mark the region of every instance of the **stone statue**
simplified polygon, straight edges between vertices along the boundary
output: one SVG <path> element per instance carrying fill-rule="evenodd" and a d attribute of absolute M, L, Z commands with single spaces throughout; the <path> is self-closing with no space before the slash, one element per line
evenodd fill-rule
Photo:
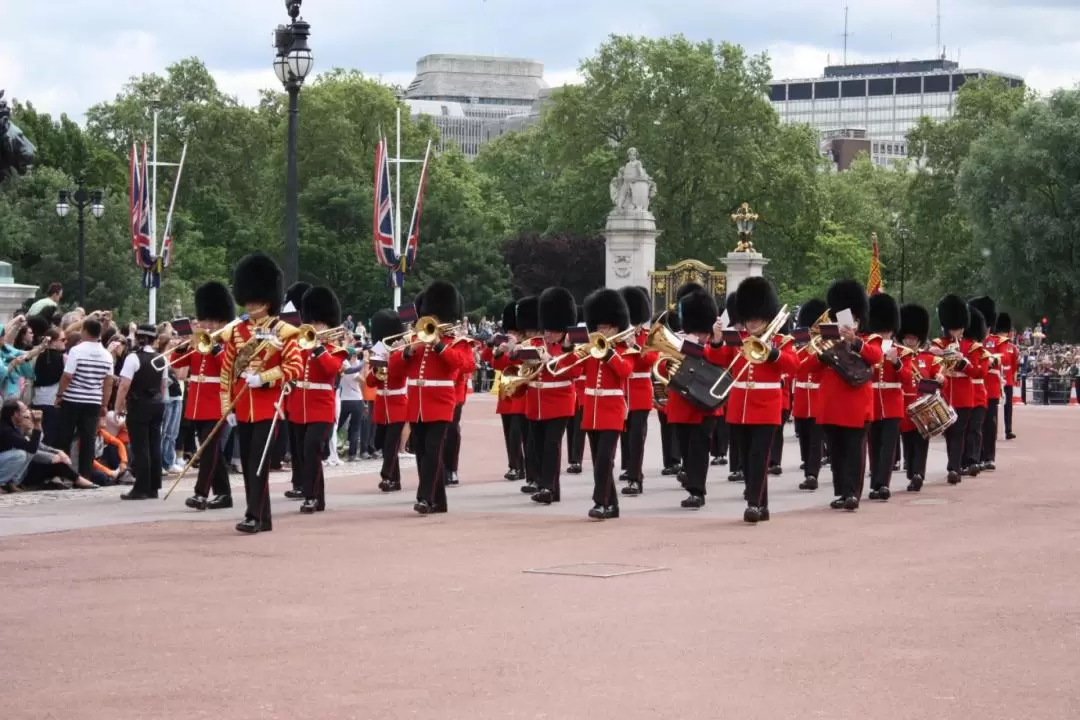
<path fill-rule="evenodd" d="M 648 175 L 639 159 L 636 148 L 630 148 L 628 152 L 628 161 L 611 181 L 609 185 L 609 192 L 615 211 L 631 211 L 648 212 L 651 199 L 656 195 L 656 184 Z"/>
<path fill-rule="evenodd" d="M 36 149 L 17 126 L 10 121 L 11 109 L 3 98 L 5 92 L 0 89 L 0 181 L 6 179 L 11 173 L 24 174 L 33 165 Z"/>

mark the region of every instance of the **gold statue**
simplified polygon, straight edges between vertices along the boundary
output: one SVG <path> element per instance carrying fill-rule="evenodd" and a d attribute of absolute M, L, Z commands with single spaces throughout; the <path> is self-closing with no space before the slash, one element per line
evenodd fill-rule
<path fill-rule="evenodd" d="M 753 212 L 750 206 L 747 202 L 743 202 L 735 213 L 731 214 L 731 219 L 736 225 L 739 235 L 739 242 L 734 252 L 754 252 L 753 244 L 750 238 L 753 232 L 755 222 L 757 221 L 759 216 Z"/>

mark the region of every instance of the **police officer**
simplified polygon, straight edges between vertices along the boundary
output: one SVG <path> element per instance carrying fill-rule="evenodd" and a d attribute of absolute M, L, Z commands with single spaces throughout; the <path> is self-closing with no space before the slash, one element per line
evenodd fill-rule
<path fill-rule="evenodd" d="M 123 500 L 139 500 L 157 498 L 162 482 L 161 430 L 164 411 L 164 376 L 162 371 L 154 367 L 153 362 L 158 355 L 152 347 L 158 335 L 154 325 L 139 325 L 136 331 L 137 350 L 128 354 L 120 372 L 121 379 L 115 406 L 117 415 L 126 415 L 131 449 L 131 467 L 135 476 L 135 483 L 129 492 L 121 495 Z"/>

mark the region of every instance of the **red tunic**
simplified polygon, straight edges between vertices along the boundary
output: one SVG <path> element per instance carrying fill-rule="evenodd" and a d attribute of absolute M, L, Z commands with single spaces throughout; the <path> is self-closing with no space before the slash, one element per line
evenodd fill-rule
<path fill-rule="evenodd" d="M 1003 378 L 1001 364 L 1004 358 L 1001 354 L 1001 340 L 999 336 L 991 335 L 986 338 L 983 346 L 990 355 L 988 370 L 984 378 L 988 400 L 1000 400 L 1002 396 Z"/>
<path fill-rule="evenodd" d="M 173 369 L 188 368 L 188 372 L 184 418 L 191 421 L 216 421 L 221 419 L 222 408 L 220 400 L 220 380 L 223 349 L 215 348 L 219 352 L 210 354 L 190 353 L 175 363 L 185 353 L 172 353 Z"/>
<path fill-rule="evenodd" d="M 874 376 L 871 383 L 873 390 L 873 421 L 906 417 L 906 404 L 904 400 L 905 387 L 910 386 L 913 376 L 911 363 L 912 355 L 904 354 L 900 359 L 900 367 L 898 371 L 892 361 L 883 354 L 882 361 L 874 367 Z M 875 344 L 881 351 L 883 340 L 878 335 L 867 341 Z"/>
<path fill-rule="evenodd" d="M 477 366 L 473 343 L 467 340 L 463 340 L 459 343 L 465 347 L 463 351 L 467 358 L 466 364 L 463 368 L 455 387 L 457 395 L 456 399 L 458 405 L 463 405 L 466 401 L 468 393 L 468 380 L 472 377 L 476 370 Z"/>
<path fill-rule="evenodd" d="M 986 386 L 986 377 L 989 372 L 990 366 L 990 358 L 981 344 L 976 342 L 972 347 L 971 356 L 975 364 L 979 365 L 980 373 L 980 377 L 972 378 L 973 401 L 975 407 L 980 407 L 985 408 L 988 404 L 988 394 Z"/>
<path fill-rule="evenodd" d="M 1019 350 L 1011 338 L 1006 335 L 999 335 L 998 351 L 1001 355 L 1001 373 L 1004 385 L 1014 387 L 1018 385 L 1019 359 Z"/>
<path fill-rule="evenodd" d="M 376 395 L 373 405 L 373 422 L 378 425 L 390 425 L 406 422 L 408 409 L 405 364 L 402 352 L 400 350 L 391 352 L 387 362 L 385 381 L 380 381 L 374 371 L 369 371 L 365 380 L 367 386 L 376 390 Z"/>
<path fill-rule="evenodd" d="M 452 422 L 457 404 L 456 384 L 461 373 L 473 362 L 471 346 L 466 340 L 442 344 L 442 350 L 437 352 L 433 345 L 414 346 L 408 358 L 402 353 L 405 370 L 407 389 L 407 422 Z"/>
<path fill-rule="evenodd" d="M 668 387 L 666 408 L 667 422 L 671 424 L 700 424 L 710 414 L 702 410 Z M 712 364 L 720 365 L 718 349 L 707 345 L 703 359 Z M 670 378 L 669 362 L 665 359 L 658 368 L 659 373 L 662 377 Z M 689 338 L 692 343 L 697 341 L 693 338 Z"/>
<path fill-rule="evenodd" d="M 577 403 L 573 380 L 582 374 L 582 365 L 580 364 L 558 376 L 551 375 L 545 368 L 536 379 L 528 384 L 526 395 L 526 416 L 531 421 L 540 421 L 568 417 L 573 417 L 576 413 Z M 566 367 L 574 363 L 576 359 L 573 353 L 565 354 L 559 343 L 547 344 L 547 351 L 552 358 L 563 356 L 556 369 Z M 538 337 L 528 340 L 529 347 L 544 347 L 544 339 Z"/>
<path fill-rule="evenodd" d="M 742 348 L 732 346 L 710 347 L 720 366 L 731 367 L 732 378 L 737 378 L 728 397 L 725 414 L 728 424 L 780 425 L 782 418 L 785 390 L 782 380 L 784 375 L 793 375 L 799 370 L 799 360 L 789 340 L 773 337 L 773 347 L 780 349 L 780 356 L 775 362 L 751 363 L 742 355 Z M 750 336 L 746 333 L 744 339 Z"/>
<path fill-rule="evenodd" d="M 981 353 L 973 352 L 972 348 L 975 343 L 967 338 L 959 341 L 959 348 L 968 364 L 961 370 L 945 373 L 946 381 L 942 393 L 945 400 L 954 408 L 971 408 L 977 406 L 972 379 L 982 379 L 983 369 L 978 357 Z M 948 338 L 939 338 L 932 341 L 933 346 L 944 349 L 952 344 L 952 340 Z"/>
<path fill-rule="evenodd" d="M 612 430 L 621 432 L 625 425 L 628 406 L 626 394 L 626 384 L 634 369 L 633 355 L 625 358 L 626 345 L 620 345 L 607 361 L 590 357 L 583 362 L 584 387 L 583 391 L 584 399 L 582 422 L 582 430 Z"/>
<path fill-rule="evenodd" d="M 831 367 L 823 365 L 817 356 L 810 354 L 803 362 L 803 367 L 820 378 L 820 401 L 816 409 L 817 424 L 853 428 L 863 427 L 872 417 L 873 390 L 871 382 L 858 387 L 849 386 Z M 863 343 L 858 354 L 873 367 L 882 361 L 882 354 L 879 344 L 870 342 L 875 336 L 861 337 Z"/>
<path fill-rule="evenodd" d="M 505 397 L 500 393 L 497 400 L 496 413 L 502 415 L 525 415 L 526 403 L 526 398 L 523 392 L 510 397 Z M 493 350 L 488 349 L 490 357 L 488 361 L 494 369 L 505 374 L 510 367 L 520 368 L 521 363 L 511 360 L 508 353 L 497 353 Z"/>
<path fill-rule="evenodd" d="M 295 380 L 301 375 L 302 363 L 301 352 L 296 342 L 297 328 L 275 318 L 266 318 L 255 322 L 248 320 L 236 325 L 222 337 L 225 349 L 222 355 L 221 368 L 219 377 L 221 410 L 223 414 L 231 399 L 237 398 L 233 410 L 239 422 L 252 423 L 273 420 L 277 402 L 280 397 L 282 383 Z M 273 338 L 253 359 L 262 360 L 261 387 L 249 389 L 242 377 L 245 368 L 237 368 L 234 381 L 233 365 L 242 347 L 251 342 L 257 347 L 266 342 L 266 336 Z"/>
<path fill-rule="evenodd" d="M 819 373 L 812 372 L 805 362 L 805 356 L 799 354 L 800 366 L 795 376 L 793 400 L 793 417 L 797 419 L 806 419 L 816 417 L 817 405 L 819 401 Z"/>
<path fill-rule="evenodd" d="M 321 423 L 334 423 L 336 418 L 336 393 L 335 384 L 343 364 L 343 351 L 328 345 L 315 357 L 313 350 L 301 350 L 303 371 L 286 400 L 286 410 L 290 423 L 304 424 Z"/>
<path fill-rule="evenodd" d="M 659 353 L 655 351 L 647 352 L 643 350 L 632 354 L 622 349 L 621 354 L 625 355 L 626 359 L 633 363 L 633 369 L 626 381 L 628 408 L 631 411 L 651 410 L 654 401 L 651 369 L 658 357 Z M 638 335 L 635 343 L 642 349 L 647 338 L 647 332 L 643 330 Z"/>

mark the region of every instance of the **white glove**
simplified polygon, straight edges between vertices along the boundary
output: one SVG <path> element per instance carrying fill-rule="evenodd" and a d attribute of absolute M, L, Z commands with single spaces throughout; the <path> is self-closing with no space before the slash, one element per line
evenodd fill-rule
<path fill-rule="evenodd" d="M 262 387 L 263 383 L 259 374 L 257 373 L 245 373 L 243 376 L 246 383 L 252 389 L 256 389 Z"/>
<path fill-rule="evenodd" d="M 235 413 L 230 413 L 226 418 L 226 422 L 229 427 L 236 427 L 237 421 Z"/>

